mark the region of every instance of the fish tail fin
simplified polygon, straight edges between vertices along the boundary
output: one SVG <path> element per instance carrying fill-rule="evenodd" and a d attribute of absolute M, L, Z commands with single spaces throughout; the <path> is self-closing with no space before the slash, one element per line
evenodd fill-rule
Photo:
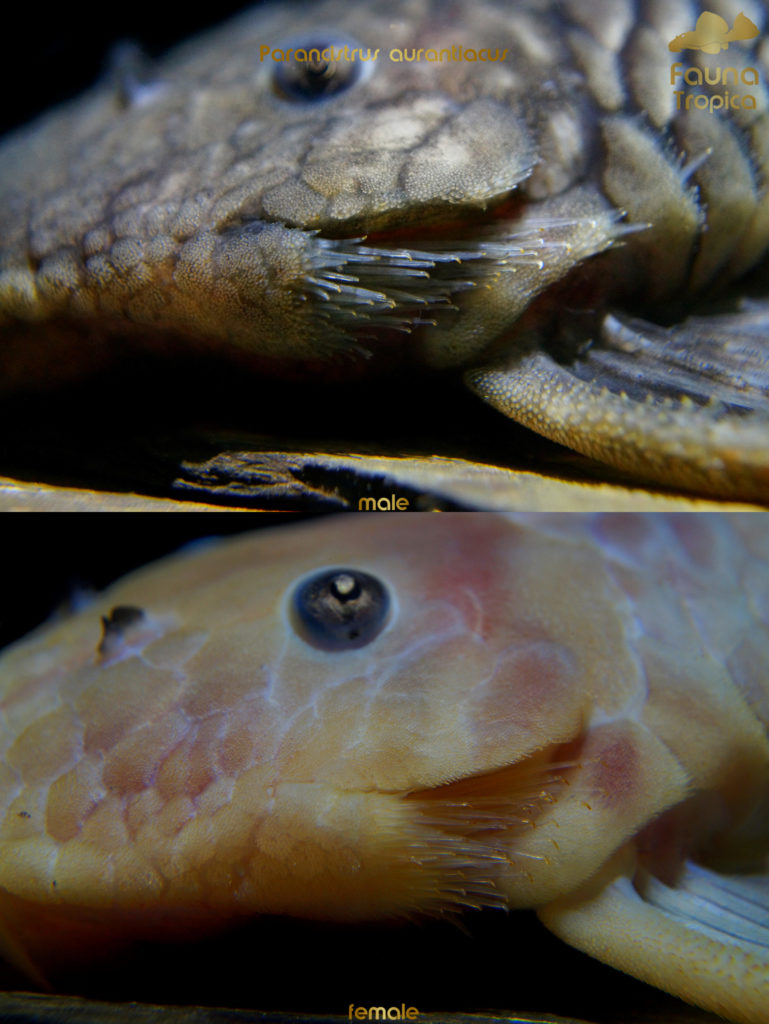
<path fill-rule="evenodd" d="M 744 13 L 740 13 L 736 16 L 733 28 L 724 36 L 727 42 L 748 40 L 755 38 L 759 35 L 759 29 Z"/>

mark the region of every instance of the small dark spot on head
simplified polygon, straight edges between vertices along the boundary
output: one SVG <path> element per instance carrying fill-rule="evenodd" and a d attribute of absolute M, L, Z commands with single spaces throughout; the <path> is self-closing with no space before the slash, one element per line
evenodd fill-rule
<path fill-rule="evenodd" d="M 108 616 L 102 619 L 105 628 L 124 629 L 137 623 L 144 617 L 144 613 L 141 609 L 130 606 L 117 606 L 111 610 Z"/>
<path fill-rule="evenodd" d="M 18 817 L 24 819 L 30 819 L 31 817 L 30 813 L 26 811 L 23 810 L 18 812 Z"/>
<path fill-rule="evenodd" d="M 114 89 L 119 105 L 123 108 L 146 105 L 164 90 L 164 84 L 157 78 L 153 62 L 134 40 L 123 40 L 114 46 L 108 58 L 108 72 L 114 84 Z"/>
<path fill-rule="evenodd" d="M 97 651 L 102 656 L 107 656 L 120 642 L 129 630 L 140 623 L 144 618 L 144 613 L 141 609 L 130 606 L 117 606 L 111 610 L 108 616 L 102 618 L 103 635 Z"/>

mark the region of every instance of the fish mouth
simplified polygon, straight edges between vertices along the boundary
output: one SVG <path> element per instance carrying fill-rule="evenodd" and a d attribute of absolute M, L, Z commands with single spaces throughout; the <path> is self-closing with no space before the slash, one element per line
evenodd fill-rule
<path fill-rule="evenodd" d="M 266 222 L 313 234 L 308 272 L 297 286 L 319 319 L 312 344 L 317 351 L 330 348 L 364 351 L 368 340 L 390 330 L 404 333 L 464 329 L 470 292 L 487 289 L 498 294 L 507 290 L 513 275 L 522 279 L 519 301 L 499 301 L 513 321 L 532 296 L 563 273 L 565 252 L 572 250 L 575 260 L 606 247 L 615 235 L 606 225 L 583 245 L 585 221 L 599 214 L 611 226 L 621 217 L 597 192 L 572 183 L 557 195 L 530 181 L 541 159 L 539 147 L 520 108 L 500 99 L 481 96 L 459 105 L 442 93 L 404 90 L 411 101 L 408 109 L 375 106 L 364 120 L 365 128 L 354 133 L 340 120 L 330 121 L 326 130 L 301 157 L 301 173 L 264 191 L 257 207 Z M 474 352 L 497 333 L 479 312 L 470 326 Z M 582 201 L 573 204 L 574 189 Z"/>

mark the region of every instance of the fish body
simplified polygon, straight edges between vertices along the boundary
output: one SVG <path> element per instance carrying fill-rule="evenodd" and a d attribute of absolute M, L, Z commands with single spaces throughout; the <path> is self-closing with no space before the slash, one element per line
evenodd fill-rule
<path fill-rule="evenodd" d="M 110 364 L 133 346 L 173 356 L 212 351 L 258 375 L 303 372 L 331 380 L 401 363 L 407 375 L 418 365 L 465 370 L 469 386 L 507 415 L 569 446 L 647 478 L 715 494 L 767 498 L 769 435 L 767 307 L 762 301 L 683 321 L 703 293 L 730 296 L 748 272 L 756 298 L 764 296 L 769 223 L 769 149 L 764 32 L 768 5 L 752 0 L 738 20 L 725 0 L 704 14 L 699 3 L 520 0 L 465 4 L 420 0 L 267 4 L 176 50 L 148 71 L 133 51 L 122 51 L 115 78 L 8 138 L 0 151 L 0 315 L 3 387 L 12 390 L 81 376 Z M 690 49 L 671 66 L 670 41 L 700 25 L 707 14 L 733 26 L 728 57 Z"/>
<path fill-rule="evenodd" d="M 266 531 L 193 549 L 131 575 L 65 622 L 51 624 L 9 648 L 0 659 L 0 932 L 4 953 L 40 982 L 63 967 L 138 939 L 203 934 L 263 912 L 347 922 L 457 913 L 472 907 L 535 907 L 550 930 L 604 961 L 737 1022 L 765 1023 L 769 989 L 769 739 L 769 572 L 769 532 L 765 516 L 361 516 Z"/>

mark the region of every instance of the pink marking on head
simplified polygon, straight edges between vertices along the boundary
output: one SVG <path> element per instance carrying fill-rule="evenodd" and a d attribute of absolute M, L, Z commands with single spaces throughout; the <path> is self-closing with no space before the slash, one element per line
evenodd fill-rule
<path fill-rule="evenodd" d="M 169 714 L 162 719 L 131 734 L 117 744 L 105 757 L 103 778 L 106 788 L 116 795 L 124 795 L 137 792 L 153 784 L 158 770 L 171 752 L 185 736 L 189 727 L 188 722 L 182 716 Z"/>
<path fill-rule="evenodd" d="M 497 663 L 493 677 L 479 689 L 473 708 L 473 718 L 477 732 L 485 741 L 498 742 L 516 737 L 516 746 L 528 747 L 546 741 L 558 741 L 565 736 L 552 737 L 553 709 L 572 705 L 571 692 L 575 679 L 575 660 L 567 648 L 546 639 L 522 638 L 505 651 Z M 569 716 L 563 720 L 564 735 L 572 733 L 578 726 L 576 718 Z"/>
<path fill-rule="evenodd" d="M 427 576 L 426 597 L 449 600 L 460 612 L 469 629 L 487 639 L 503 627 L 509 628 L 508 597 L 515 581 L 511 580 L 506 557 L 510 548 L 512 533 L 510 525 L 495 518 L 468 516 L 460 517 L 460 522 L 445 523 L 435 536 L 436 546 L 441 553 L 440 561 L 431 560 Z"/>
<path fill-rule="evenodd" d="M 636 792 L 640 772 L 638 752 L 631 737 L 620 728 L 608 726 L 601 729 L 600 733 L 602 742 L 597 751 L 588 750 L 593 759 L 591 784 L 596 796 L 606 808 L 611 808 L 633 800 Z"/>
<path fill-rule="evenodd" d="M 62 707 L 32 721 L 17 738 L 5 755 L 9 766 L 21 775 L 25 782 L 35 782 L 67 771 L 76 764 L 80 756 L 81 728 L 79 720 L 70 708 Z"/>
<path fill-rule="evenodd" d="M 63 843 L 79 834 L 85 819 L 97 808 L 98 800 L 94 793 L 99 790 L 101 769 L 97 763 L 82 763 L 53 782 L 49 790 L 46 808 L 46 829 L 51 838 Z"/>
<path fill-rule="evenodd" d="M 93 681 L 77 698 L 74 704 L 75 709 L 85 725 L 83 747 L 85 752 L 108 752 L 127 736 L 153 718 L 158 720 L 175 699 L 179 686 L 176 676 L 170 671 L 155 669 L 150 677 L 137 670 L 137 660 L 131 659 L 93 671 Z"/>
<path fill-rule="evenodd" d="M 193 798 L 197 796 L 219 776 L 218 750 L 222 728 L 221 716 L 216 716 L 200 723 L 196 730 L 190 733 L 167 757 L 157 772 L 156 786 L 162 797 L 167 800 L 183 795 Z"/>
<path fill-rule="evenodd" d="M 235 718 L 228 721 L 227 731 L 221 740 L 218 753 L 220 765 L 224 773 L 234 776 L 239 774 L 255 762 L 259 748 L 258 742 L 259 738 L 257 730 L 259 722 L 256 727 L 252 721 Z M 264 718 L 262 703 L 248 708 L 251 717 Z"/>

